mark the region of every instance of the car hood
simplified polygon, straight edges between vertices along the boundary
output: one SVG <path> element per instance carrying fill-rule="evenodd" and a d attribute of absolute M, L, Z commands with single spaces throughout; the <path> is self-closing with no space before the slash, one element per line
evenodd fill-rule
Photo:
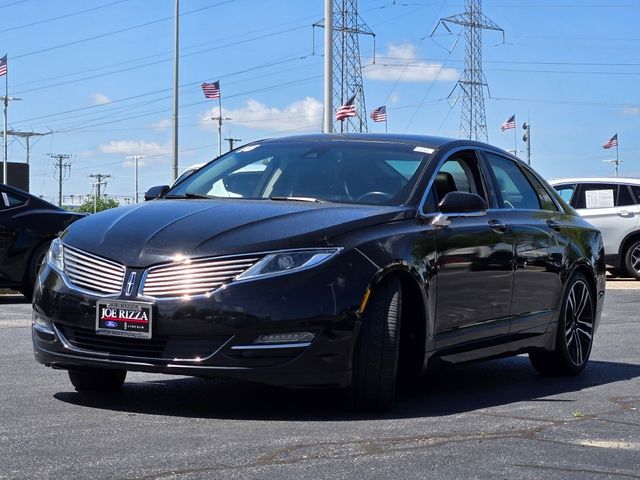
<path fill-rule="evenodd" d="M 278 249 L 311 247 L 325 245 L 329 238 L 354 229 L 404 218 L 407 208 L 399 207 L 347 205 L 263 200 L 217 200 L 177 199 L 173 200 L 157 200 L 138 205 L 113 209 L 89 216 L 71 225 L 62 238 L 65 244 L 135 267 L 143 267 L 167 261 L 179 255 L 190 257 L 244 253 Z"/>

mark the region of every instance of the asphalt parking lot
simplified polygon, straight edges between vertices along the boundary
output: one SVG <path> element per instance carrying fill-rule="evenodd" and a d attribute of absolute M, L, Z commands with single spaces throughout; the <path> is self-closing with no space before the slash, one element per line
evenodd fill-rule
<path fill-rule="evenodd" d="M 427 376 L 421 383 L 403 388 L 394 411 L 382 417 L 348 413 L 341 409 L 335 391 L 293 391 L 248 384 L 131 373 L 121 394 L 100 397 L 78 394 L 72 389 L 65 372 L 49 370 L 33 361 L 30 336 L 30 305 L 17 296 L 0 295 L 0 479 L 35 478 L 148 479 L 238 478 L 345 479 L 431 478 L 436 479 L 640 479 L 640 282 L 609 280 L 603 319 L 597 335 L 590 365 L 581 376 L 573 378 L 544 378 L 536 375 L 525 356 L 440 370 Z"/>

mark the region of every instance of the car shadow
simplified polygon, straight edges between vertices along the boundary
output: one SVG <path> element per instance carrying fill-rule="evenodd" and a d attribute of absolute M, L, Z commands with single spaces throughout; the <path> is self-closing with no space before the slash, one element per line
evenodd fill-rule
<path fill-rule="evenodd" d="M 208 380 L 182 377 L 143 382 L 127 382 L 120 392 L 113 394 L 92 394 L 67 391 L 53 394 L 57 400 L 79 406 L 141 414 L 219 419 L 309 421 L 318 420 L 346 421 L 373 418 L 410 418 L 449 415 L 524 401 L 562 401 L 547 397 L 640 377 L 640 365 L 600 361 L 592 361 L 581 375 L 573 377 L 544 377 L 536 374 L 525 356 L 453 367 L 444 367 L 409 385 L 401 386 L 394 409 L 386 414 L 368 414 L 346 411 L 342 406 L 342 392 L 335 390 L 295 390 L 234 381 Z"/>
<path fill-rule="evenodd" d="M 4 294 L 0 295 L 0 305 L 15 304 L 24 304 L 31 303 L 30 300 L 26 299 L 23 295 L 19 293 L 15 293 L 11 292 L 12 293 Z"/>

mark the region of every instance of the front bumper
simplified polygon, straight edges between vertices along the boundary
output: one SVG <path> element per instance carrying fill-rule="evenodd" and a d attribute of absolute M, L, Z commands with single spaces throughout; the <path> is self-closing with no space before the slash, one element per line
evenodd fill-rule
<path fill-rule="evenodd" d="M 360 319 L 357 308 L 376 268 L 357 251 L 346 252 L 317 268 L 288 275 L 238 283 L 231 283 L 215 292 L 208 298 L 193 298 L 189 300 L 159 300 L 153 305 L 152 339 L 130 339 L 95 334 L 96 301 L 103 297 L 75 290 L 65 283 L 59 273 L 47 266 L 41 271 L 34 296 L 34 319 L 32 335 L 36 361 L 51 367 L 71 370 L 86 367 L 97 367 L 194 376 L 239 378 L 262 383 L 290 386 L 348 386 L 351 378 L 351 359 Z M 287 333 L 310 332 L 316 336 L 311 341 L 268 345 L 254 343 L 258 335 Z M 122 300 L 136 300 L 121 295 Z"/>

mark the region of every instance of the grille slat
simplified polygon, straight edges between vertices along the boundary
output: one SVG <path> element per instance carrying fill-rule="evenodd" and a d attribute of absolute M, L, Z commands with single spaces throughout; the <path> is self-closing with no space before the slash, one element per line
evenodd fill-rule
<path fill-rule="evenodd" d="M 65 245 L 63 249 L 64 261 L 64 272 L 71 283 L 79 287 L 101 294 L 116 294 L 120 292 L 124 280 L 125 270 L 124 266 L 115 262 L 69 247 Z"/>
<path fill-rule="evenodd" d="M 148 270 L 143 289 L 143 295 L 155 298 L 166 298 L 190 295 L 188 296 L 207 294 L 234 280 L 238 276 L 256 263 L 260 257 L 246 257 L 235 259 L 211 259 L 183 262 L 179 264 L 170 264 L 154 267 Z"/>

